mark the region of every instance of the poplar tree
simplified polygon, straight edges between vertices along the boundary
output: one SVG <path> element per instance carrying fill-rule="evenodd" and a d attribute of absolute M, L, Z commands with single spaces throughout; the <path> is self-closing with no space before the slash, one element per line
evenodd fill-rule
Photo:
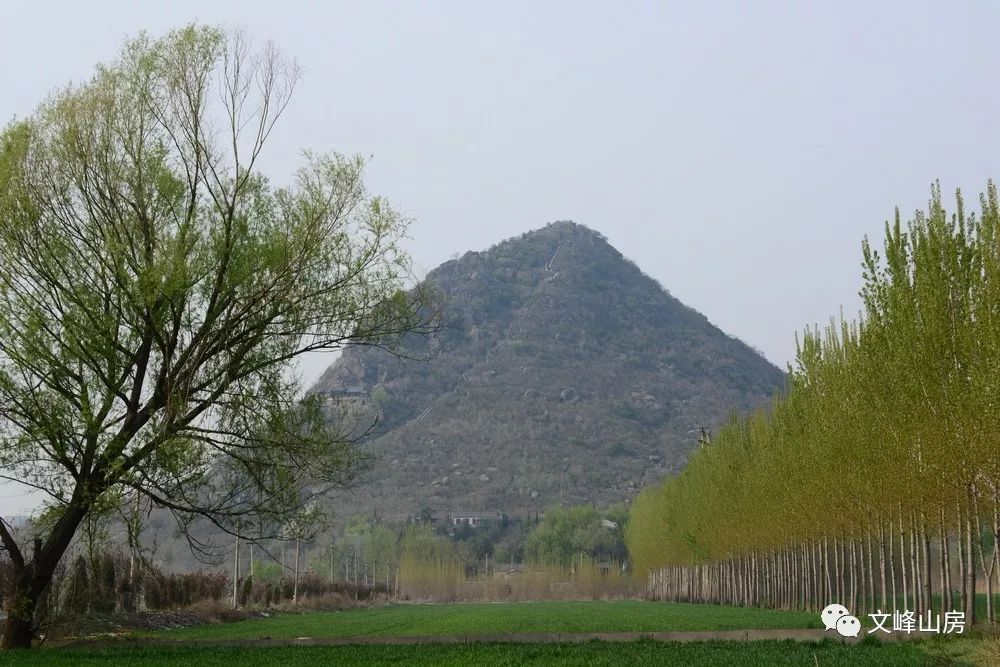
<path fill-rule="evenodd" d="M 680 600 L 694 600 L 691 578 L 708 572 L 700 598 L 719 603 L 817 609 L 836 601 L 859 613 L 902 608 L 921 613 L 951 611 L 958 603 L 970 624 L 975 622 L 978 573 L 986 583 L 986 622 L 996 622 L 995 582 L 1000 571 L 1000 417 L 1000 248 L 997 235 L 1000 213 L 997 190 L 991 181 L 980 199 L 980 212 L 969 213 L 960 192 L 956 194 L 954 213 L 946 211 L 938 184 L 933 185 L 928 206 L 905 224 L 899 212 L 886 225 L 882 247 L 862 243 L 862 314 L 854 321 L 843 318 L 802 332 L 785 391 L 757 413 L 733 420 L 693 454 L 686 470 L 657 489 L 645 490 L 634 503 L 628 538 L 637 572 L 648 572 L 651 595 Z"/>

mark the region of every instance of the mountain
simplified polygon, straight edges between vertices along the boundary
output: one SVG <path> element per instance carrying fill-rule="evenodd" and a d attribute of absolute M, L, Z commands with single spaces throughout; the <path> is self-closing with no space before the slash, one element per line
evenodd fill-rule
<path fill-rule="evenodd" d="M 750 347 L 713 326 L 703 315 L 679 302 L 594 231 L 572 222 L 558 222 L 440 265 L 426 277 L 445 298 L 444 324 L 436 334 L 410 341 L 406 359 L 367 346 L 348 349 L 329 367 L 310 391 L 360 400 L 379 413 L 379 426 L 366 445 L 375 457 L 374 466 L 340 502 L 341 511 L 401 517 L 429 509 L 497 509 L 510 514 L 528 514 L 557 503 L 595 502 L 601 506 L 630 498 L 641 485 L 679 470 L 702 429 L 718 425 L 735 410 L 748 410 L 760 404 L 783 383 L 783 373 Z"/>

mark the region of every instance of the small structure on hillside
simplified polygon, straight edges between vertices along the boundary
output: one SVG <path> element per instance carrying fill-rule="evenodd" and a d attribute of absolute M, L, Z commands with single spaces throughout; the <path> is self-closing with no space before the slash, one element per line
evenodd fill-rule
<path fill-rule="evenodd" d="M 330 398 L 349 397 L 355 397 L 366 396 L 367 392 L 363 384 L 357 383 L 340 386 L 335 386 L 328 389 L 326 393 Z"/>
<path fill-rule="evenodd" d="M 464 526 L 477 527 L 485 523 L 500 522 L 506 518 L 505 514 L 498 510 L 469 511 L 465 510 L 436 510 L 422 516 L 411 518 L 411 522 L 428 522 L 432 525 L 445 525 L 453 527 L 460 527 Z"/>

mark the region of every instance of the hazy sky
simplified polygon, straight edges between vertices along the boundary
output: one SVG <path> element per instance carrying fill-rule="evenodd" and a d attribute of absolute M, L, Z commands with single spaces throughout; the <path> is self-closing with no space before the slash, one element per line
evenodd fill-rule
<path fill-rule="evenodd" d="M 302 65 L 306 75 L 269 149 L 266 170 L 278 179 L 295 168 L 302 148 L 372 154 L 368 185 L 414 219 L 408 250 L 424 272 L 450 257 L 564 218 L 593 227 L 676 296 L 783 367 L 794 355 L 794 331 L 859 305 L 860 241 L 865 234 L 877 235 L 897 204 L 907 213 L 926 204 L 930 182 L 940 178 L 945 192 L 961 186 L 972 197 L 999 171 L 1000 137 L 997 132 L 1000 4 L 897 2 L 602 2 L 219 2 L 27 2 L 5 5 L 0 25 L 0 119 L 27 114 L 52 87 L 88 77 L 96 63 L 112 59 L 125 38 L 144 29 L 156 34 L 192 21 L 242 27 L 254 39 L 271 39 Z"/>

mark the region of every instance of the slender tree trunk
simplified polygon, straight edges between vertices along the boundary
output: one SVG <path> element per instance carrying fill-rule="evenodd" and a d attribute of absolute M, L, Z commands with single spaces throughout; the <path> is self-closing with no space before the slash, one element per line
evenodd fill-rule
<path fill-rule="evenodd" d="M 842 568 L 838 546 L 838 539 L 834 537 L 833 544 L 834 572 L 834 577 L 835 589 L 834 593 L 839 604 L 844 604 L 844 599 L 842 585 Z"/>
<path fill-rule="evenodd" d="M 914 517 L 911 516 L 910 525 L 910 565 L 912 598 L 913 604 L 912 608 L 918 612 L 922 612 L 921 597 L 921 583 L 919 555 Z"/>
<path fill-rule="evenodd" d="M 938 570 L 940 593 L 940 611 L 944 611 L 948 609 L 947 604 L 947 594 L 946 559 L 945 561 L 946 544 L 945 531 L 943 522 L 939 529 L 939 547 Z"/>
<path fill-rule="evenodd" d="M 898 604 L 894 550 L 894 541 L 892 531 L 892 524 L 890 520 L 885 531 L 887 546 L 887 554 L 889 573 L 890 588 L 892 603 L 891 607 L 894 608 Z M 888 611 L 890 606 L 884 606 L 878 611 Z"/>
<path fill-rule="evenodd" d="M 986 621 L 990 623 L 994 622 L 993 591 L 993 567 L 995 560 L 993 551 L 991 551 L 989 559 L 987 559 L 982 539 L 982 527 L 981 514 L 977 496 L 973 493 L 973 514 L 975 518 L 976 548 L 979 557 L 980 567 L 984 575 L 986 586 Z M 993 544 L 993 550 L 997 548 L 997 544 Z"/>
<path fill-rule="evenodd" d="M 793 610 L 796 599 L 797 573 L 795 571 L 793 556 L 794 552 L 794 546 L 784 548 L 779 554 L 780 574 L 782 583 L 781 594 L 781 609 Z"/>
<path fill-rule="evenodd" d="M 966 622 L 970 627 L 976 623 L 976 611 L 975 607 L 977 586 L 973 544 L 975 523 L 973 517 L 969 516 L 967 519 L 965 529 L 965 539 L 966 543 L 965 547 L 966 557 L 965 572 L 967 579 L 966 587 L 968 592 L 966 597 L 965 606 L 965 618 Z M 970 495 L 975 492 L 970 490 Z"/>
<path fill-rule="evenodd" d="M 758 552 L 754 551 L 751 555 L 752 575 L 752 582 L 753 584 L 751 606 L 760 606 L 761 598 L 761 591 L 760 582 L 761 574 L 760 570 L 761 566 L 760 558 Z"/>
<path fill-rule="evenodd" d="M 880 596 L 879 594 L 880 606 L 883 609 L 887 608 L 887 593 L 886 570 L 886 533 L 884 524 L 879 520 L 879 535 L 878 539 L 879 545 L 879 556 L 878 560 L 879 564 Z"/>
<path fill-rule="evenodd" d="M 771 599 L 770 603 L 772 608 L 782 608 L 784 605 L 784 597 L 785 591 L 788 581 L 788 575 L 784 570 L 783 551 L 780 551 L 771 553 L 770 560 L 771 592 Z"/>
<path fill-rule="evenodd" d="M 795 600 L 795 588 L 797 584 L 797 575 L 794 569 L 794 562 L 792 556 L 794 552 L 792 548 L 786 548 L 781 554 L 783 565 L 783 571 L 785 578 L 785 585 L 783 595 L 782 605 L 784 609 L 793 609 Z"/>
<path fill-rule="evenodd" d="M 852 611 L 858 609 L 857 604 L 858 600 L 857 573 L 858 566 L 857 559 L 857 547 L 856 540 L 853 536 L 850 540 L 850 608 Z"/>
<path fill-rule="evenodd" d="M 803 610 L 812 610 L 812 599 L 814 582 L 811 565 L 811 547 L 809 542 L 804 542 L 802 546 L 801 561 L 803 580 Z"/>
<path fill-rule="evenodd" d="M 778 554 L 778 564 L 779 570 L 777 575 L 779 578 L 779 605 L 781 609 L 791 609 L 795 581 L 795 577 L 789 557 L 789 551 L 787 548 L 781 550 Z"/>
<path fill-rule="evenodd" d="M 902 512 L 899 516 L 899 522 L 898 527 L 900 554 L 900 563 L 902 590 L 902 603 L 905 608 L 909 604 L 906 559 L 905 538 Z"/>
<path fill-rule="evenodd" d="M 749 574 L 748 559 L 746 555 L 745 555 L 740 558 L 741 596 L 741 606 L 749 606 Z"/>
<path fill-rule="evenodd" d="M 734 561 L 735 590 L 734 591 L 736 598 L 735 604 L 738 606 L 744 606 L 744 590 L 742 570 L 742 558 L 737 557 Z"/>
<path fill-rule="evenodd" d="M 736 557 L 729 560 L 729 604 L 736 605 L 740 604 L 739 562 Z"/>
<path fill-rule="evenodd" d="M 940 536 L 941 544 L 941 548 L 942 596 L 942 608 L 946 611 L 954 610 L 953 590 L 952 586 L 951 573 L 950 545 L 945 512 L 942 506 L 940 515 L 941 525 Z"/>
<path fill-rule="evenodd" d="M 918 614 L 922 612 L 923 601 L 922 598 L 923 589 L 922 584 L 922 577 L 921 556 L 919 546 L 919 539 L 917 526 L 915 516 L 911 514 L 909 526 L 909 537 L 911 552 L 911 584 L 913 592 L 913 608 Z"/>
<path fill-rule="evenodd" d="M 773 598 L 771 575 L 772 577 L 772 557 L 770 553 L 765 553 L 760 556 L 760 583 L 759 585 L 761 598 L 758 606 L 769 607 L 773 607 L 772 596 Z"/>
<path fill-rule="evenodd" d="M 865 553 L 865 542 L 864 538 L 858 538 L 859 564 L 859 582 L 861 601 L 861 607 L 857 610 L 862 613 L 868 610 L 870 604 L 874 604 L 874 601 L 869 599 L 867 583 L 869 570 Z M 853 607 L 851 611 L 856 611 Z"/>
<path fill-rule="evenodd" d="M 931 560 L 930 539 L 928 533 L 925 513 L 921 511 L 919 523 L 921 548 L 923 560 L 923 582 L 924 612 L 933 611 L 933 591 L 932 574 L 933 568 Z"/>
<path fill-rule="evenodd" d="M 799 560 L 799 550 L 796 546 L 792 546 L 788 551 L 786 556 L 790 573 L 792 578 L 792 584 L 789 591 L 789 609 L 801 609 L 802 593 L 802 575 Z"/>
<path fill-rule="evenodd" d="M 831 570 L 829 560 L 829 546 L 827 537 L 824 535 L 822 543 L 823 555 L 822 561 L 825 580 L 825 594 L 823 598 L 824 601 L 828 601 L 834 594 L 831 578 Z"/>
<path fill-rule="evenodd" d="M 993 561 L 993 573 L 1000 581 L 1000 486 L 994 486 L 993 509 L 993 530 L 994 538 Z M 990 622 L 996 623 L 997 619 L 997 607 L 994 601 L 993 609 L 994 615 Z"/>
<path fill-rule="evenodd" d="M 959 600 L 963 611 L 967 610 L 967 599 L 968 595 L 966 569 L 965 530 L 965 518 L 960 503 L 958 509 L 957 537 L 959 569 Z"/>
<path fill-rule="evenodd" d="M 787 552 L 783 549 L 775 553 L 774 560 L 776 570 L 775 570 L 777 598 L 776 603 L 778 608 L 787 608 L 787 601 L 786 597 L 791 580 L 790 574 L 787 569 L 787 564 L 785 558 Z"/>
<path fill-rule="evenodd" d="M 760 590 L 761 598 L 758 606 L 769 608 L 774 608 L 773 595 L 773 555 L 768 551 L 760 556 Z"/>
<path fill-rule="evenodd" d="M 816 548 L 815 541 L 808 545 L 809 561 L 808 565 L 810 581 L 808 601 L 808 608 L 813 611 L 817 595 L 818 574 L 816 564 Z"/>

